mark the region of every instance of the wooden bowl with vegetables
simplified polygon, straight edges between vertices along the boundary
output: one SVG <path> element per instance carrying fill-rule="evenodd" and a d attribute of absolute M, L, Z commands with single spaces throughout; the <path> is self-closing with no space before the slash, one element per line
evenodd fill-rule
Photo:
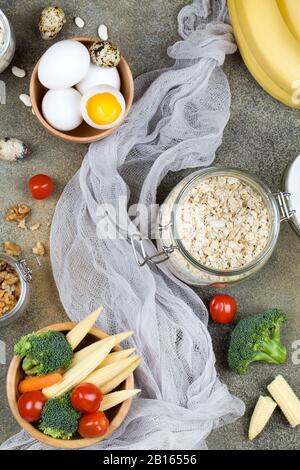
<path fill-rule="evenodd" d="M 10 364 L 7 376 L 7 396 L 12 413 L 22 428 L 31 436 L 46 445 L 64 449 L 78 449 L 90 446 L 108 437 L 122 424 L 130 409 L 133 397 L 141 390 L 135 390 L 133 372 L 138 366 L 141 360 L 134 348 L 122 349 L 119 344 L 133 334 L 132 330 L 111 336 L 93 326 L 103 308 L 99 308 L 79 323 L 68 322 L 51 325 L 35 333 L 22 337 L 15 345 L 15 355 Z"/>

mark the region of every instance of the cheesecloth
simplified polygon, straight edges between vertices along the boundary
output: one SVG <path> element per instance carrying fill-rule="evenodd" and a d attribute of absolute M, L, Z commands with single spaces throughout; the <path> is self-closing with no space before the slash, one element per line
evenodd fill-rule
<path fill-rule="evenodd" d="M 230 394 L 226 386 L 220 382 L 215 367 L 215 359 L 210 336 L 207 329 L 208 313 L 203 303 L 193 290 L 175 278 L 163 264 L 158 267 L 147 265 L 141 268 L 136 264 L 128 237 L 113 239 L 101 239 L 102 228 L 96 229 L 99 219 L 99 207 L 120 207 L 122 221 L 129 221 L 127 204 L 139 202 L 148 208 L 155 203 L 157 188 L 163 177 L 170 171 L 210 165 L 222 140 L 222 135 L 230 113 L 230 92 L 227 80 L 221 68 L 226 55 L 236 50 L 230 26 L 227 22 L 226 0 L 195 0 L 192 4 L 183 8 L 178 17 L 180 40 L 168 49 L 168 55 L 176 60 L 173 67 L 144 74 L 135 80 L 135 100 L 132 110 L 123 125 L 109 138 L 91 145 L 80 170 L 67 185 L 57 205 L 51 232 L 51 257 L 54 275 L 63 306 L 71 319 L 77 322 L 103 302 L 105 309 L 98 321 L 98 326 L 110 333 L 132 329 L 136 334 L 127 343 L 135 347 L 144 360 L 135 374 L 136 387 L 143 389 L 141 395 L 134 400 L 130 412 L 123 425 L 107 440 L 96 445 L 91 449 L 206 449 L 205 439 L 213 429 L 235 420 L 244 413 L 244 405 L 240 400 Z M 44 449 L 44 445 L 32 439 L 23 431 L 4 443 L 0 449 Z M 128 233 L 138 232 L 137 219 L 129 224 Z M 148 251 L 155 252 L 154 244 L 147 242 Z"/>

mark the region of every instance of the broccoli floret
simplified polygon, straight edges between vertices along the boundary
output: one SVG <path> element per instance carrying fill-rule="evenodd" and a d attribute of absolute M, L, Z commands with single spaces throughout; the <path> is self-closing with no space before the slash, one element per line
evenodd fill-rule
<path fill-rule="evenodd" d="M 78 421 L 81 415 L 81 414 L 73 409 L 71 402 L 69 393 L 66 393 L 58 397 L 48 400 L 44 406 L 41 420 L 39 424 L 39 429 L 45 434 L 54 438 L 61 439 L 70 439 L 76 432 L 78 425 Z"/>
<path fill-rule="evenodd" d="M 263 313 L 247 317 L 241 320 L 235 328 L 232 333 L 228 356 L 228 362 L 231 369 L 238 374 L 245 374 L 251 362 L 258 361 L 276 364 L 280 364 L 286 362 L 287 352 L 285 346 L 281 343 L 280 336 L 280 329 L 282 324 L 286 322 L 287 318 L 286 314 L 282 311 L 277 309 L 272 309 Z"/>
<path fill-rule="evenodd" d="M 15 354 L 24 357 L 22 364 L 22 367 L 26 374 L 31 375 L 42 375 L 62 369 L 68 368 L 73 358 L 73 352 L 71 346 L 63 333 L 55 331 L 46 331 L 48 332 L 33 333 L 22 337 L 17 343 L 14 348 Z"/>

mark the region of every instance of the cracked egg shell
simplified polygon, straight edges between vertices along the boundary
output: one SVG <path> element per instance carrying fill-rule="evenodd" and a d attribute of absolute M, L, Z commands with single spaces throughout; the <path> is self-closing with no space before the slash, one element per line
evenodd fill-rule
<path fill-rule="evenodd" d="M 60 7 L 54 6 L 48 6 L 42 10 L 39 22 L 39 28 L 41 35 L 44 40 L 49 40 L 55 38 L 60 32 L 64 26 L 66 19 L 64 11 Z"/>
<path fill-rule="evenodd" d="M 105 85 L 99 86 L 89 89 L 84 95 L 81 100 L 81 111 L 83 118 L 87 124 L 94 128 L 102 130 L 110 129 L 120 124 L 124 117 L 126 109 L 126 104 L 123 96 L 120 91 L 113 87 Z"/>

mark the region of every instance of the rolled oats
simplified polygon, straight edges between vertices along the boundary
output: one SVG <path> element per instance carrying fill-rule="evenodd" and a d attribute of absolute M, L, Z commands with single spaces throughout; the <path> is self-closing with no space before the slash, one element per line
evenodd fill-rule
<path fill-rule="evenodd" d="M 215 270 L 228 271 L 239 269 L 247 265 L 260 255 L 266 246 L 269 238 L 271 229 L 268 210 L 262 197 L 254 188 L 245 182 L 234 177 L 216 176 L 211 176 L 193 186 L 178 209 L 178 235 L 186 250 L 201 264 Z"/>
<path fill-rule="evenodd" d="M 35 224 L 31 226 L 30 225 L 30 230 L 33 231 L 35 231 L 39 229 L 41 224 L 39 223 L 37 223 Z"/>
<path fill-rule="evenodd" d="M 21 287 L 20 280 L 14 268 L 4 261 L 0 260 L 0 317 L 11 311 L 17 303 L 20 296 L 21 291 Z"/>

